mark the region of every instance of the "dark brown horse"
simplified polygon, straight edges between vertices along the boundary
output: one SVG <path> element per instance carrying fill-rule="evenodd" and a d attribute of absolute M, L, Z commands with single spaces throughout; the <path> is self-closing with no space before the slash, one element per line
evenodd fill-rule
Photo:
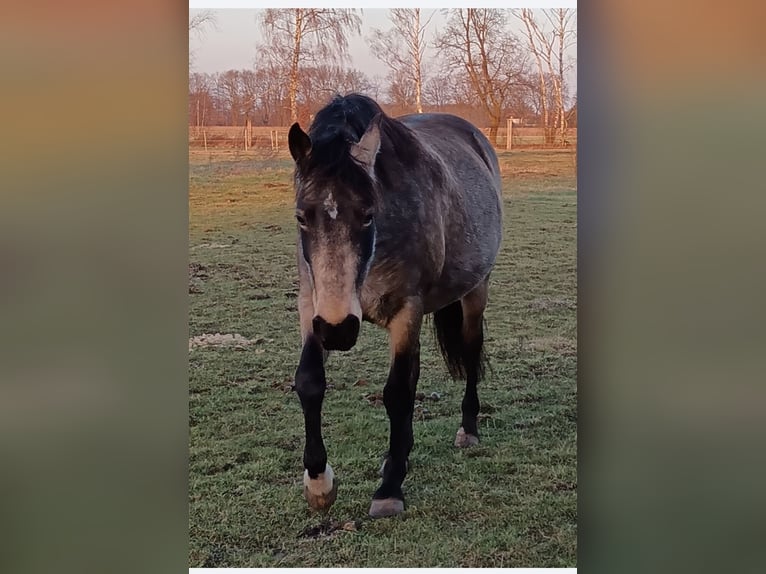
<path fill-rule="evenodd" d="M 479 411 L 477 384 L 483 369 L 483 314 L 487 301 L 488 279 L 500 245 L 502 230 L 501 182 L 497 157 L 484 135 L 467 121 L 448 114 L 422 114 L 391 118 L 370 98 L 356 94 L 336 97 L 317 114 L 307 135 L 296 122 L 289 131 L 289 149 L 295 161 L 296 216 L 298 224 L 299 315 L 303 346 L 295 381 L 305 417 L 304 494 L 311 508 L 327 508 L 334 502 L 337 488 L 321 436 L 321 409 L 326 385 L 324 365 L 328 351 L 350 349 L 356 342 L 363 319 L 389 330 L 391 365 L 383 396 L 390 423 L 390 444 L 382 468 L 382 483 L 374 494 L 369 512 L 374 518 L 398 514 L 404 510 L 403 483 L 413 442 L 412 418 L 419 371 L 419 337 L 424 314 L 434 313 L 434 325 L 441 350 L 452 376 L 467 379 L 460 427 L 454 444 L 459 448 L 478 444 L 477 416 Z"/>

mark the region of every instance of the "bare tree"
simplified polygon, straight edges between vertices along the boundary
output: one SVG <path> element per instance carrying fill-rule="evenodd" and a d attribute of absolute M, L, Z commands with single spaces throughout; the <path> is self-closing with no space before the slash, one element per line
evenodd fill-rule
<path fill-rule="evenodd" d="M 343 9 L 298 8 L 294 9 L 265 9 L 260 16 L 260 23 L 264 32 L 266 43 L 259 48 L 260 54 L 274 64 L 288 62 L 285 75 L 288 82 L 291 122 L 298 121 L 298 105 L 299 71 L 302 63 L 324 63 L 335 60 L 342 60 L 347 53 L 349 32 L 361 33 L 361 19 L 355 9 Z"/>
<path fill-rule="evenodd" d="M 486 113 L 490 121 L 490 140 L 496 144 L 498 130 L 506 104 L 516 83 L 523 81 L 526 65 L 526 56 L 519 48 L 518 40 L 506 29 L 507 17 L 505 11 L 496 9 L 469 9 L 450 10 L 446 29 L 436 39 L 436 47 L 441 50 L 442 56 L 449 66 L 461 68 L 466 72 L 475 100 Z"/>
<path fill-rule="evenodd" d="M 443 74 L 435 74 L 426 81 L 424 85 L 423 95 L 425 100 L 430 106 L 435 107 L 438 111 L 442 111 L 447 104 L 455 103 L 455 92 L 453 84 L 449 75 L 445 73 Z"/>
<path fill-rule="evenodd" d="M 575 10 L 566 9 L 542 10 L 545 21 L 536 19 L 533 9 L 512 10 L 513 15 L 524 23 L 528 47 L 534 56 L 537 64 L 539 83 L 540 97 L 543 107 L 543 123 L 546 133 L 546 142 L 550 143 L 554 139 L 550 111 L 548 91 L 551 90 L 555 107 L 554 118 L 559 131 L 561 143 L 564 143 L 567 124 L 565 74 L 572 63 L 565 63 L 565 52 L 576 40 L 576 31 L 574 27 Z"/>
<path fill-rule="evenodd" d="M 316 66 L 302 66 L 299 78 L 299 104 L 310 114 L 314 114 L 334 96 L 339 93 L 357 92 L 366 93 L 372 89 L 372 83 L 364 73 L 356 69 L 349 69 L 336 65 L 320 65 Z"/>
<path fill-rule="evenodd" d="M 204 34 L 205 28 L 210 25 L 215 26 L 216 22 L 216 16 L 214 11 L 210 10 L 204 10 L 198 12 L 189 18 L 189 31 L 190 33 L 194 32 L 200 35 Z"/>
<path fill-rule="evenodd" d="M 415 105 L 418 113 L 422 113 L 423 69 L 422 64 L 426 47 L 425 32 L 435 12 L 434 10 L 425 22 L 421 24 L 421 10 L 417 8 L 401 8 L 389 10 L 389 17 L 393 25 L 391 29 L 384 31 L 373 27 L 368 40 L 372 54 L 388 65 L 392 72 L 391 77 L 399 79 L 405 78 L 412 82 L 415 96 Z"/>
<path fill-rule="evenodd" d="M 214 11 L 210 10 L 204 10 L 197 12 L 189 17 L 189 34 L 195 33 L 199 39 L 202 37 L 209 26 L 216 27 L 216 16 Z M 191 49 L 189 52 L 189 68 L 193 68 L 194 57 L 194 53 Z"/>
<path fill-rule="evenodd" d="M 211 88 L 213 82 L 208 74 L 192 73 L 189 79 L 189 101 L 190 119 L 196 127 L 195 134 L 197 137 L 206 124 L 211 108 L 212 101 L 211 94 Z"/>
<path fill-rule="evenodd" d="M 576 10 L 558 8 L 544 11 L 553 28 L 553 33 L 557 46 L 557 80 L 558 88 L 557 92 L 559 112 L 559 124 L 561 141 L 563 145 L 566 140 L 567 118 L 565 96 L 566 98 L 565 72 L 571 67 L 571 63 L 566 65 L 564 55 L 567 48 L 576 43 Z"/>
<path fill-rule="evenodd" d="M 416 86 L 411 82 L 411 77 L 406 71 L 396 70 L 391 70 L 387 77 L 387 86 L 385 90 L 388 103 L 396 107 L 397 114 L 410 112 L 416 103 Z"/>

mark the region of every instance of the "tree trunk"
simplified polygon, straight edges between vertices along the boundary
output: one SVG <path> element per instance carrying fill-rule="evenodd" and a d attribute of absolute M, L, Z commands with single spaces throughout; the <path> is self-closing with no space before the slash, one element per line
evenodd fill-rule
<path fill-rule="evenodd" d="M 542 59 L 535 43 L 533 30 L 534 24 L 533 18 L 531 14 L 526 8 L 521 11 L 521 18 L 525 25 L 530 48 L 536 60 L 539 74 L 540 94 L 542 109 L 542 122 L 544 133 L 544 141 L 546 145 L 550 143 L 549 114 L 548 113 L 548 92 L 545 80 Z"/>
<path fill-rule="evenodd" d="M 496 113 L 490 114 L 490 126 L 489 139 L 493 146 L 497 146 L 497 139 L 501 117 L 500 116 L 499 109 Z"/>
<path fill-rule="evenodd" d="M 421 98 L 422 87 L 420 53 L 420 10 L 418 7 L 415 11 L 415 15 L 413 27 L 413 48 L 416 96 L 416 103 L 417 113 L 423 113 Z"/>
<path fill-rule="evenodd" d="M 566 139 L 567 120 L 564 106 L 563 96 L 564 80 L 564 47 L 566 32 L 566 24 L 565 20 L 566 12 L 563 8 L 558 11 L 559 19 L 559 27 L 558 34 L 559 48 L 558 52 L 559 62 L 559 80 L 561 104 L 560 105 L 560 115 L 561 142 L 564 146 Z"/>
<path fill-rule="evenodd" d="M 292 58 L 290 70 L 289 98 L 290 102 L 291 124 L 298 121 L 297 99 L 298 77 L 303 21 L 303 9 L 295 9 L 295 14 L 296 18 L 295 23 L 294 41 Z"/>

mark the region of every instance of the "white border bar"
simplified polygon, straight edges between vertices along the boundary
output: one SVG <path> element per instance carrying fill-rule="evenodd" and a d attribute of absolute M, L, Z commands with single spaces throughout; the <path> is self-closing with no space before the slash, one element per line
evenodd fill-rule
<path fill-rule="evenodd" d="M 397 8 L 409 6 L 427 9 L 454 8 L 530 8 L 534 9 L 549 8 L 577 8 L 577 0 L 462 0 L 458 1 L 440 0 L 426 0 L 406 2 L 393 0 L 364 3 L 360 6 L 364 9 Z M 290 0 L 282 2 L 275 0 L 189 0 L 189 8 L 194 10 L 203 9 L 215 10 L 224 9 L 300 8 L 360 8 L 359 0 L 306 0 L 302 1 Z"/>

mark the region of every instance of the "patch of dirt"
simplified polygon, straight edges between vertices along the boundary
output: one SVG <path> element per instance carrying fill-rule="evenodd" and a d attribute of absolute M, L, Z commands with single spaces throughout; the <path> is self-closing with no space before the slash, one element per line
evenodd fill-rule
<path fill-rule="evenodd" d="M 207 267 L 199 263 L 188 263 L 188 270 L 190 278 L 207 279 L 209 276 L 207 272 Z"/>
<path fill-rule="evenodd" d="M 377 392 L 375 393 L 371 393 L 363 396 L 363 398 L 367 400 L 370 404 L 372 406 L 376 407 L 383 406 L 383 396 L 382 392 Z"/>
<path fill-rule="evenodd" d="M 413 420 L 426 420 L 430 419 L 434 416 L 428 408 L 421 403 L 417 403 L 414 405 Z"/>
<path fill-rule="evenodd" d="M 209 278 L 209 275 L 205 266 L 198 263 L 190 263 L 188 266 L 189 279 L 188 290 L 188 294 L 198 294 L 203 292 L 200 286 L 201 282 Z"/>
<path fill-rule="evenodd" d="M 285 393 L 290 393 L 295 391 L 295 384 L 293 378 L 286 378 L 282 381 L 276 381 L 271 384 L 271 388 L 276 390 L 280 390 Z"/>
<path fill-rule="evenodd" d="M 248 339 L 238 334 L 226 334 L 216 333 L 214 334 L 203 334 L 189 338 L 189 351 L 199 348 L 209 347 L 218 348 L 223 348 L 244 349 L 252 345 L 266 341 L 263 337 L 258 337 L 254 339 Z"/>
<path fill-rule="evenodd" d="M 341 522 L 333 520 L 326 520 L 315 526 L 304 528 L 298 535 L 299 538 L 310 538 L 314 539 L 322 537 L 327 537 L 339 532 L 351 532 L 356 531 L 361 527 L 361 522 L 356 520 L 352 520 Z"/>

